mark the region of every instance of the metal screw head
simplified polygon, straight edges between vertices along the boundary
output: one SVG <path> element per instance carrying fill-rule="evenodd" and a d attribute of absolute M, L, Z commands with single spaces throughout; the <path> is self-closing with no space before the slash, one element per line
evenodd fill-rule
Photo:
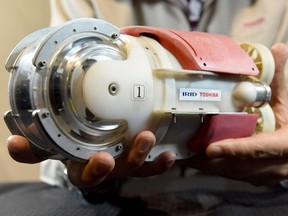
<path fill-rule="evenodd" d="M 111 36 L 111 38 L 115 40 L 116 39 L 119 37 L 119 34 L 115 33 L 114 32 Z"/>
<path fill-rule="evenodd" d="M 115 83 L 111 83 L 108 88 L 109 93 L 114 96 L 115 95 L 117 94 L 118 90 L 118 85 Z"/>
<path fill-rule="evenodd" d="M 41 68 L 45 67 L 47 63 L 44 59 L 43 61 L 38 62 L 37 66 Z"/>
<path fill-rule="evenodd" d="M 123 148 L 124 147 L 120 144 L 115 147 L 115 151 L 118 152 L 122 150 Z"/>

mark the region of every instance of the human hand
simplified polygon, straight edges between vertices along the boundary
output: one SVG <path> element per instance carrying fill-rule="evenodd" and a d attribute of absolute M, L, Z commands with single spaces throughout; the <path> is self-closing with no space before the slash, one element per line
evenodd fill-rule
<path fill-rule="evenodd" d="M 205 152 L 205 156 L 197 155 L 193 159 L 189 160 L 188 165 L 203 171 L 233 179 L 246 181 L 256 185 L 273 185 L 279 183 L 280 181 L 288 178 L 288 89 L 285 80 L 285 75 L 284 71 L 285 65 L 288 55 L 288 46 L 284 44 L 276 44 L 270 49 L 275 59 L 275 74 L 274 79 L 271 85 L 273 96 L 270 104 L 274 112 L 276 121 L 276 131 L 269 133 L 262 133 L 246 138 L 232 139 L 228 139 L 212 143 L 208 146 Z"/>
<path fill-rule="evenodd" d="M 145 162 L 145 160 L 150 151 L 156 143 L 155 137 L 150 131 L 143 131 L 136 136 L 129 151 L 125 151 L 120 157 L 115 160 L 108 152 L 99 152 L 92 156 L 88 162 L 82 163 L 70 160 L 62 161 L 66 165 L 70 181 L 76 186 L 80 188 L 91 188 L 95 187 L 105 179 L 112 180 L 118 180 L 127 176 L 134 176 L 143 177 L 156 175 L 166 171 L 168 169 L 174 164 L 176 156 L 173 152 L 163 152 L 154 162 Z M 36 163 L 40 162 L 44 159 L 39 157 L 32 151 L 29 141 L 21 136 L 14 135 L 9 137 L 7 142 L 9 153 L 14 160 L 24 163 Z"/>

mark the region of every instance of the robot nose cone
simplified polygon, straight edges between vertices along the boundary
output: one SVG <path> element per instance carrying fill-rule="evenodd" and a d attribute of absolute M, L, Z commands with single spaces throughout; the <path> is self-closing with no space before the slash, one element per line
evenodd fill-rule
<path fill-rule="evenodd" d="M 243 108 L 246 107 L 259 107 L 265 104 L 271 100 L 271 91 L 270 87 L 266 84 L 262 82 L 248 82 L 245 81 L 241 82 L 234 88 L 233 93 L 233 100 L 236 106 Z"/>
<path fill-rule="evenodd" d="M 119 106 L 122 89 L 120 88 L 121 84 L 121 76 L 119 76 L 119 68 L 112 66 L 115 65 L 113 60 L 109 61 L 98 62 L 94 64 L 89 69 L 86 73 L 83 82 L 83 97 L 87 107 L 93 114 L 102 118 L 111 118 L 116 111 Z"/>

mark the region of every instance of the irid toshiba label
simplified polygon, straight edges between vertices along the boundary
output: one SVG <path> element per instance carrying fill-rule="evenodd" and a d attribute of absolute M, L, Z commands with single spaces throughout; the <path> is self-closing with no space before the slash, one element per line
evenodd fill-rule
<path fill-rule="evenodd" d="M 221 90 L 215 89 L 203 89 L 185 88 L 180 88 L 179 91 L 179 100 L 199 101 L 221 101 Z"/>

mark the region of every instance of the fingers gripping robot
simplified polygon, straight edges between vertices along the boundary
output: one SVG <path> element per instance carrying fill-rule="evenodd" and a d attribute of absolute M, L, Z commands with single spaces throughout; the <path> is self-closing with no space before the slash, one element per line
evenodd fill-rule
<path fill-rule="evenodd" d="M 268 104 L 272 94 L 269 86 L 274 76 L 274 61 L 269 49 L 259 44 L 237 43 L 227 36 L 196 32 L 190 32 L 150 27 L 136 26 L 119 29 L 109 23 L 96 19 L 84 18 L 70 21 L 59 27 L 42 29 L 27 36 L 13 50 L 6 63 L 6 69 L 10 72 L 9 93 L 11 108 L 5 115 L 5 121 L 12 133 L 25 136 L 31 143 L 34 150 L 40 155 L 46 158 L 59 159 L 87 160 L 92 155 L 100 151 L 106 151 L 117 157 L 128 148 L 133 137 L 142 130 L 151 130 L 157 138 L 157 143 L 146 160 L 151 162 L 161 153 L 168 150 L 175 152 L 178 159 L 185 159 L 204 149 L 210 143 L 216 140 L 249 136 L 255 133 L 275 130 L 275 120 L 272 110 Z"/>

